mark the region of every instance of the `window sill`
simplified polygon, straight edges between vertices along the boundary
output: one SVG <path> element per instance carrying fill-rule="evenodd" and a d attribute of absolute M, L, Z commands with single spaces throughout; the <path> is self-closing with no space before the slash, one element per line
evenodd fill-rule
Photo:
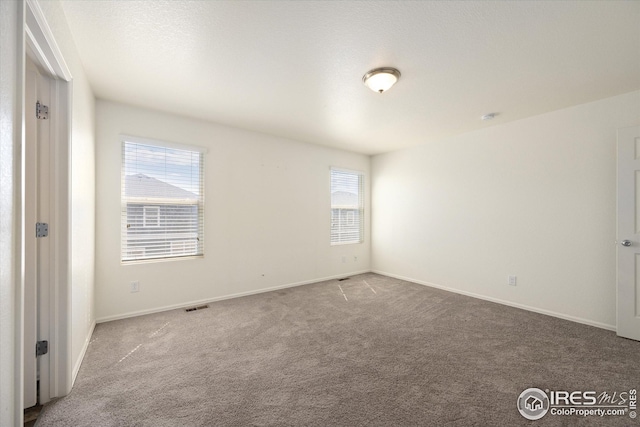
<path fill-rule="evenodd" d="M 361 241 L 354 241 L 352 242 L 344 242 L 330 243 L 330 246 L 339 246 L 355 244 L 362 244 L 365 242 Z"/>
<path fill-rule="evenodd" d="M 174 257 L 154 258 L 150 259 L 130 260 L 121 260 L 121 265 L 125 266 L 126 265 L 133 265 L 154 263 L 169 262 L 189 260 L 199 259 L 203 259 L 205 255 L 192 255 L 190 256 L 178 256 Z"/>

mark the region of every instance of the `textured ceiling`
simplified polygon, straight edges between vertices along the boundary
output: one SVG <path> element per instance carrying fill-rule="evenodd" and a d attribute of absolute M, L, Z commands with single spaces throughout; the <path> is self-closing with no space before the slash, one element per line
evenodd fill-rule
<path fill-rule="evenodd" d="M 97 97 L 203 119 L 307 142 L 373 154 L 424 143 L 447 136 L 640 89 L 640 1 L 547 2 L 530 1 L 464 2 L 192 1 L 93 1 L 63 1 L 63 7 L 92 87 Z M 364 72 L 380 66 L 396 66 L 403 74 L 398 84 L 383 95 L 373 93 L 360 82 Z M 479 116 L 492 112 L 500 113 L 492 122 L 482 122 Z"/>

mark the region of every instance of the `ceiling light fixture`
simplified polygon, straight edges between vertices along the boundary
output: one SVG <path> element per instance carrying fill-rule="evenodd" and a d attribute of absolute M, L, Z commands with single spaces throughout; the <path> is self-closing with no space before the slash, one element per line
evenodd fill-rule
<path fill-rule="evenodd" d="M 382 93 L 391 88 L 399 79 L 401 75 L 400 71 L 391 67 L 384 67 L 371 70 L 364 75 L 362 80 L 365 85 L 375 92 Z"/>

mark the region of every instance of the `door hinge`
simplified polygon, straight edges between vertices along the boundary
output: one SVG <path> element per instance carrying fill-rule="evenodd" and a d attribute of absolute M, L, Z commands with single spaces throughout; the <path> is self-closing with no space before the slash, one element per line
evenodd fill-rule
<path fill-rule="evenodd" d="M 45 237 L 49 236 L 48 235 L 48 223 L 36 223 L 36 238 Z"/>
<path fill-rule="evenodd" d="M 48 106 L 42 104 L 38 101 L 37 100 L 36 107 L 36 117 L 39 119 L 44 119 L 44 120 L 48 119 L 49 115 L 49 113 Z"/>
<path fill-rule="evenodd" d="M 44 340 L 36 342 L 36 357 L 39 356 L 44 355 L 48 353 L 48 341 Z"/>

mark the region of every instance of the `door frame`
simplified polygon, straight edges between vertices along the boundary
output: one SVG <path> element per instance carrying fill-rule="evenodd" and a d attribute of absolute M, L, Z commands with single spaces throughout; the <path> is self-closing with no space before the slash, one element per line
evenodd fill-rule
<path fill-rule="evenodd" d="M 50 177 L 46 191 L 49 195 L 50 214 L 49 225 L 50 265 L 48 298 L 44 303 L 48 305 L 41 313 L 40 325 L 48 325 L 47 330 L 41 332 L 49 341 L 49 358 L 40 364 L 40 382 L 39 403 L 45 403 L 55 397 L 63 396 L 69 393 L 73 384 L 71 348 L 71 296 L 70 269 L 71 241 L 70 236 L 71 204 L 71 144 L 72 76 L 37 0 L 22 1 L 24 37 L 20 53 L 22 57 L 22 75 L 20 91 L 23 105 L 25 101 L 25 60 L 28 48 L 32 51 L 39 66 L 51 76 L 50 125 Z M 25 222 L 25 115 L 23 107 L 19 169 L 20 251 L 20 289 L 24 297 L 25 249 L 25 236 L 35 232 L 35 225 Z M 20 377 L 19 412 L 22 413 L 23 399 L 23 334 L 17 346 Z M 25 307 L 23 297 L 20 309 L 20 331 L 24 330 Z"/>

